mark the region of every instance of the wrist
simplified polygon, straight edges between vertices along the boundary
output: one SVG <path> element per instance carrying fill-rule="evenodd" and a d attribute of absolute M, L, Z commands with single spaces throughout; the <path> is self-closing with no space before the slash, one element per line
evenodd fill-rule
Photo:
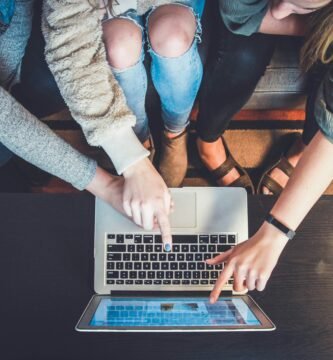
<path fill-rule="evenodd" d="M 123 173 L 124 178 L 128 178 L 134 176 L 132 175 L 137 175 L 147 170 L 151 164 L 151 163 L 148 158 L 144 158 L 140 160 L 128 167 Z"/>
<path fill-rule="evenodd" d="M 289 241 L 288 237 L 273 225 L 268 223 L 265 221 L 260 228 L 259 227 L 258 233 L 260 233 L 263 239 L 267 239 L 268 242 L 273 242 L 285 246 L 288 242 Z"/>
<path fill-rule="evenodd" d="M 97 167 L 95 176 L 85 189 L 96 196 L 100 196 L 103 190 L 111 186 L 116 177 L 110 174 L 101 168 Z"/>

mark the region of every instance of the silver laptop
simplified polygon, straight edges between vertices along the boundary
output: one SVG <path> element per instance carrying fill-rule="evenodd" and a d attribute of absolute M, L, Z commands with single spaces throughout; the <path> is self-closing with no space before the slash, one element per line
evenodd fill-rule
<path fill-rule="evenodd" d="M 233 283 L 232 279 L 226 285 L 221 297 L 215 305 L 209 304 L 208 297 L 224 264 L 213 266 L 206 264 L 205 260 L 227 250 L 248 238 L 247 194 L 245 190 L 240 188 L 226 188 L 192 187 L 171 190 L 176 209 L 170 217 L 173 237 L 172 252 L 166 253 L 163 249 L 161 235 L 155 231 L 145 231 L 102 201 L 96 198 L 95 219 L 95 271 L 94 284 L 96 295 L 92 298 L 76 326 L 77 331 L 218 331 L 275 330 L 274 325 L 249 295 L 233 293 Z"/>

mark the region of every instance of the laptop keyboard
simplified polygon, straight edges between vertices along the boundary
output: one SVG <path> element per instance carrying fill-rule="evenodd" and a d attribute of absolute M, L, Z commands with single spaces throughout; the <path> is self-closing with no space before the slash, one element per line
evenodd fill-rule
<path fill-rule="evenodd" d="M 164 285 L 180 286 L 189 285 L 213 285 L 218 277 L 220 272 L 223 268 L 223 263 L 215 266 L 206 264 L 205 260 L 216 256 L 219 254 L 228 250 L 236 244 L 237 238 L 237 234 L 192 235 L 173 235 L 173 241 L 172 252 L 164 252 L 161 235 L 123 234 L 108 234 L 106 246 L 106 285 L 127 285 L 131 286 Z M 231 279 L 228 284 L 232 284 L 233 280 Z"/>

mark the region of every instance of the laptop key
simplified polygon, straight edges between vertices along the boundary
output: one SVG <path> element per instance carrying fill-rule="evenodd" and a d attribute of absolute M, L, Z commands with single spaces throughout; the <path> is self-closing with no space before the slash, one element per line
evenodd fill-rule
<path fill-rule="evenodd" d="M 162 239 L 161 235 L 155 235 L 155 243 L 157 244 L 161 244 L 162 243 Z"/>
<path fill-rule="evenodd" d="M 107 251 L 112 253 L 121 252 L 126 252 L 126 245 L 108 245 L 107 247 Z"/>
<path fill-rule="evenodd" d="M 187 264 L 188 263 L 182 262 L 180 263 L 179 264 L 179 269 L 182 270 L 187 270 Z"/>
<path fill-rule="evenodd" d="M 139 271 L 138 274 L 139 279 L 145 279 L 146 277 L 146 272 L 144 271 Z"/>
<path fill-rule="evenodd" d="M 162 252 L 162 245 L 155 245 L 154 247 L 154 251 L 157 252 Z"/>
<path fill-rule="evenodd" d="M 216 252 L 216 246 L 214 245 L 208 245 L 208 251 L 212 253 Z"/>
<path fill-rule="evenodd" d="M 108 253 L 107 256 L 107 260 L 110 261 L 120 261 L 121 259 L 121 254 L 119 253 Z"/>
<path fill-rule="evenodd" d="M 228 235 L 228 243 L 231 244 L 236 244 L 236 236 L 234 235 Z"/>
<path fill-rule="evenodd" d="M 160 263 L 158 262 L 153 262 L 152 265 L 152 269 L 155 270 L 159 270 L 160 268 Z"/>
<path fill-rule="evenodd" d="M 218 275 L 218 271 L 211 271 L 210 273 L 211 279 L 217 279 L 219 274 Z"/>
<path fill-rule="evenodd" d="M 119 285 L 120 285 L 124 284 L 124 280 L 116 280 L 116 284 Z"/>
<path fill-rule="evenodd" d="M 209 284 L 214 285 L 215 285 L 216 280 L 215 282 L 215 280 L 211 280 L 210 279 Z"/>
<path fill-rule="evenodd" d="M 148 279 L 155 279 L 155 272 L 153 271 L 149 271 L 148 274 Z"/>
<path fill-rule="evenodd" d="M 203 262 L 198 262 L 197 265 L 197 270 L 204 270 L 205 268 L 205 263 Z"/>
<path fill-rule="evenodd" d="M 182 274 L 184 274 L 180 271 L 176 271 L 175 274 L 175 278 L 178 279 L 182 279 Z"/>
<path fill-rule="evenodd" d="M 208 244 L 209 242 L 209 235 L 200 235 L 199 238 L 199 243 L 202 244 Z"/>
<path fill-rule="evenodd" d="M 215 265 L 215 270 L 222 270 L 223 268 L 223 264 L 221 263 L 222 264 Z"/>
<path fill-rule="evenodd" d="M 200 280 L 200 284 L 203 285 L 208 285 L 209 281 L 207 280 Z"/>
<path fill-rule="evenodd" d="M 132 261 L 139 261 L 140 259 L 140 254 L 137 253 L 133 253 L 132 256 Z"/>
<path fill-rule="evenodd" d="M 146 270 L 150 270 L 151 268 L 151 263 L 149 262 L 145 262 L 147 263 L 143 263 L 143 269 Z"/>
<path fill-rule="evenodd" d="M 125 265 L 125 269 L 128 270 L 132 270 L 133 268 L 133 263 L 131 262 L 126 262 Z"/>
<path fill-rule="evenodd" d="M 131 255 L 128 253 L 124 253 L 123 256 L 123 260 L 126 261 L 130 261 L 131 259 Z"/>
<path fill-rule="evenodd" d="M 219 243 L 222 244 L 226 244 L 227 242 L 227 236 L 225 235 L 219 235 Z"/>
<path fill-rule="evenodd" d="M 127 279 L 128 277 L 128 272 L 126 271 L 121 271 L 120 275 L 121 279 Z"/>
<path fill-rule="evenodd" d="M 135 252 L 135 245 L 130 244 L 132 245 L 128 245 L 128 250 L 127 248 L 128 252 Z"/>
<path fill-rule="evenodd" d="M 110 270 L 114 270 L 115 266 L 114 262 L 107 262 L 107 269 Z"/>
<path fill-rule="evenodd" d="M 200 245 L 199 248 L 199 252 L 203 253 L 207 252 L 207 245 Z"/>
<path fill-rule="evenodd" d="M 193 274 L 193 278 L 196 279 L 200 279 L 200 272 L 198 271 L 194 271 Z"/>
<path fill-rule="evenodd" d="M 107 271 L 107 278 L 110 279 L 114 279 L 119 278 L 119 271 Z"/>
<path fill-rule="evenodd" d="M 163 285 L 171 285 L 171 280 L 163 280 Z"/>
<path fill-rule="evenodd" d="M 143 280 L 135 280 L 135 285 L 142 285 L 143 284 Z"/>
<path fill-rule="evenodd" d="M 134 284 L 134 280 L 126 280 L 125 283 L 127 285 L 133 285 Z"/>
<path fill-rule="evenodd" d="M 136 250 L 138 252 L 144 252 L 145 248 L 144 250 L 144 245 L 137 245 Z"/>
<path fill-rule="evenodd" d="M 184 261 L 185 259 L 185 255 L 180 253 L 178 254 L 177 255 L 177 261 L 179 262 L 180 261 Z"/>
<path fill-rule="evenodd" d="M 166 253 L 160 253 L 159 256 L 159 261 L 166 261 Z"/>
<path fill-rule="evenodd" d="M 144 235 L 143 238 L 143 242 L 146 244 L 152 244 L 153 242 L 153 235 Z"/>
<path fill-rule="evenodd" d="M 182 245 L 181 247 L 181 251 L 184 252 L 182 253 L 189 252 L 189 246 L 187 245 Z"/>
<path fill-rule="evenodd" d="M 175 253 L 180 252 L 180 245 L 176 244 L 174 246 L 173 244 L 172 251 Z"/>
<path fill-rule="evenodd" d="M 186 258 L 185 256 L 186 260 L 187 261 L 193 261 L 194 257 L 192 253 L 190 253 L 186 254 Z"/>
<path fill-rule="evenodd" d="M 174 262 L 170 264 L 170 269 L 173 270 L 178 270 L 178 263 Z"/>
<path fill-rule="evenodd" d="M 111 285 L 115 284 L 115 280 L 107 280 L 107 284 L 110 285 Z"/>
<path fill-rule="evenodd" d="M 203 259 L 205 260 L 213 258 L 212 257 L 212 255 L 208 253 L 204 253 L 206 254 L 203 254 Z"/>
<path fill-rule="evenodd" d="M 202 274 L 202 278 L 205 279 L 209 279 L 209 271 L 203 271 Z"/>
<path fill-rule="evenodd" d="M 152 280 L 144 280 L 144 284 L 147 285 L 152 285 Z"/>
<path fill-rule="evenodd" d="M 185 279 L 191 279 L 191 272 L 189 271 L 185 271 L 183 275 Z"/>
<path fill-rule="evenodd" d="M 181 281 L 179 280 L 173 280 L 172 283 L 174 285 L 180 285 L 181 283 Z"/>
<path fill-rule="evenodd" d="M 141 256 L 141 261 L 148 261 L 148 260 L 149 257 L 147 253 L 142 253 Z"/>
<path fill-rule="evenodd" d="M 191 270 L 195 270 L 196 268 L 196 263 L 195 262 L 192 262 L 188 263 L 188 269 Z"/>
<path fill-rule="evenodd" d="M 182 280 L 182 285 L 189 285 L 190 284 L 190 280 Z"/>
<path fill-rule="evenodd" d="M 213 270 L 214 268 L 214 266 L 212 265 L 210 265 L 206 263 L 206 269 L 209 270 Z"/>
<path fill-rule="evenodd" d="M 116 235 L 114 234 L 108 234 L 107 237 L 109 239 L 115 239 L 116 237 Z"/>
<path fill-rule="evenodd" d="M 210 238 L 210 243 L 213 244 L 217 244 L 218 242 L 218 235 L 211 235 Z"/>
<path fill-rule="evenodd" d="M 157 271 L 157 272 L 156 276 L 157 274 L 157 279 L 164 279 L 164 272 L 162 271 Z"/>
<path fill-rule="evenodd" d="M 197 235 L 173 235 L 173 244 L 197 244 L 198 242 Z"/>
<path fill-rule="evenodd" d="M 134 269 L 137 270 L 141 270 L 142 268 L 142 263 L 134 263 Z"/>
<path fill-rule="evenodd" d="M 116 269 L 119 270 L 123 270 L 124 265 L 123 264 L 122 262 L 117 262 L 116 265 Z"/>
<path fill-rule="evenodd" d="M 195 261 L 202 261 L 203 259 L 203 255 L 200 253 L 196 253 L 195 256 Z"/>
<path fill-rule="evenodd" d="M 124 235 L 120 234 L 119 233 L 116 237 L 116 242 L 119 243 L 124 243 Z"/>
<path fill-rule="evenodd" d="M 158 259 L 158 255 L 154 253 L 151 253 L 150 256 L 150 261 L 157 261 Z"/>
<path fill-rule="evenodd" d="M 128 240 L 133 239 L 133 234 L 127 234 L 124 236 L 126 237 L 124 238 Z"/>
<path fill-rule="evenodd" d="M 194 253 L 198 252 L 198 245 L 192 245 L 190 246 L 190 250 L 193 254 Z"/>
<path fill-rule="evenodd" d="M 217 245 L 217 252 L 225 252 L 231 249 L 231 246 L 229 245 Z"/>
<path fill-rule="evenodd" d="M 166 277 L 167 279 L 171 279 L 175 276 L 172 275 L 175 274 L 171 271 L 167 271 L 166 273 Z"/>
<path fill-rule="evenodd" d="M 194 285 L 199 285 L 199 280 L 191 280 L 191 284 Z"/>
<path fill-rule="evenodd" d="M 140 235 L 135 235 L 134 238 L 134 243 L 138 244 L 141 243 L 142 243 L 142 236 Z"/>
<path fill-rule="evenodd" d="M 166 263 L 161 263 L 161 269 L 164 270 L 168 270 L 169 268 L 169 263 L 165 262 Z"/>
<path fill-rule="evenodd" d="M 153 245 L 146 245 L 146 252 L 153 252 Z"/>
<path fill-rule="evenodd" d="M 137 277 L 137 272 L 135 271 L 130 271 L 129 276 L 130 274 L 130 279 L 136 279 Z"/>
<path fill-rule="evenodd" d="M 176 259 L 176 254 L 172 253 L 168 253 L 167 256 L 168 254 L 168 261 L 175 261 Z"/>
<path fill-rule="evenodd" d="M 162 280 L 154 280 L 153 283 L 155 285 L 161 285 L 162 284 Z"/>

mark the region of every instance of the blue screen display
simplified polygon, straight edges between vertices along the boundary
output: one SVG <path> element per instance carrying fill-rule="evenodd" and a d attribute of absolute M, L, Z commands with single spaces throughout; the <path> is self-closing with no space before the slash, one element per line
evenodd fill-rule
<path fill-rule="evenodd" d="M 118 298 L 105 298 L 101 300 L 90 323 L 91 326 L 100 327 L 183 327 L 190 327 L 207 326 L 211 327 L 232 326 L 246 327 L 247 326 L 260 325 L 260 323 L 248 306 L 241 298 L 222 298 L 215 304 L 210 304 L 206 298 Z"/>

